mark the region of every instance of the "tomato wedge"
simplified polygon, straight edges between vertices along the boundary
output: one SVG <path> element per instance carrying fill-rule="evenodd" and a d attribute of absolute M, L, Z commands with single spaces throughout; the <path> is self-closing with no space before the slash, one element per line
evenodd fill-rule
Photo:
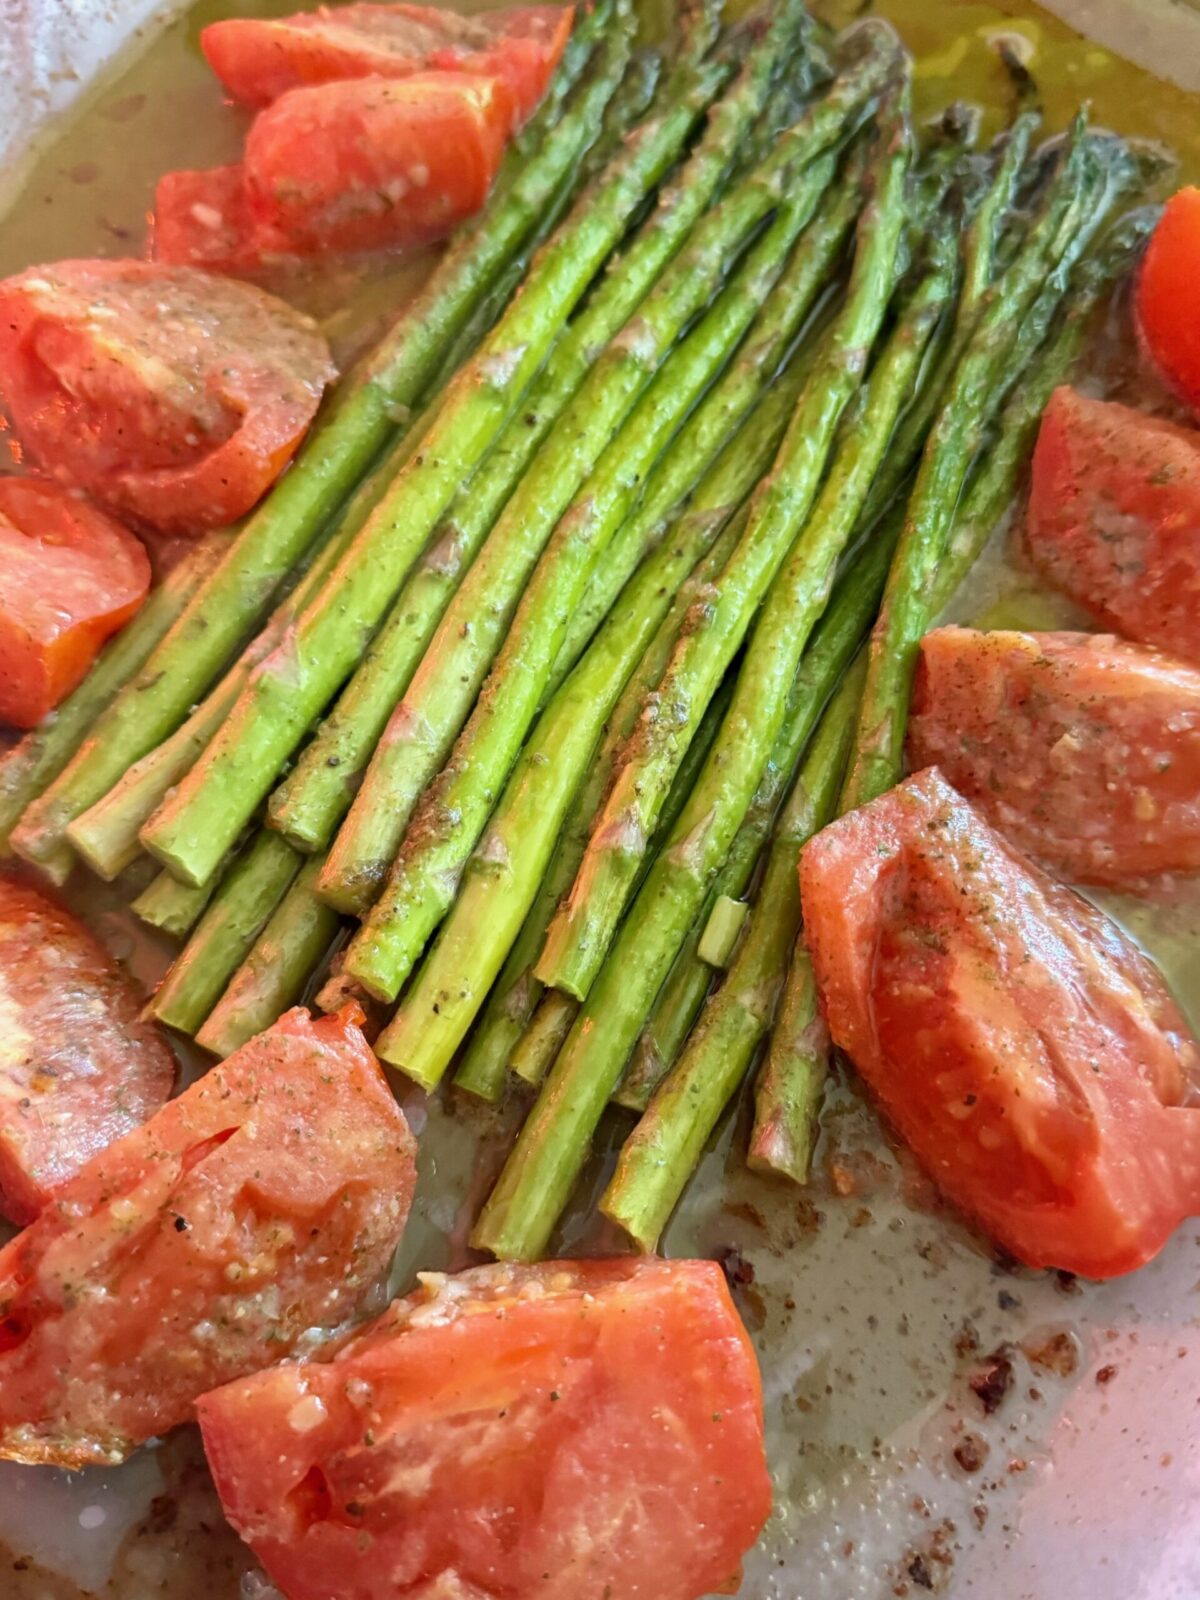
<path fill-rule="evenodd" d="M 236 520 L 262 496 L 295 451 L 334 372 L 327 347 L 312 321 L 258 288 L 189 269 L 129 260 L 61 261 L 0 281 L 0 391 L 25 446 L 55 479 L 83 487 L 100 501 L 170 532 L 192 532 Z"/>
<path fill-rule="evenodd" d="M 934 765 L 1015 845 L 1076 882 L 1131 885 L 1152 874 L 1200 870 L 1200 670 L 1163 653 L 1103 635 L 978 630 L 946 626 L 922 639 L 908 740 L 909 763 L 916 768 Z"/>
<path fill-rule="evenodd" d="M 88 930 L 53 899 L 24 882 L 0 875 L 0 1103 L 0 1211 L 19 1224 L 28 1223 L 95 1153 L 148 1120 L 169 1098 L 175 1075 L 175 1058 L 153 1023 L 141 1020 L 139 994 Z"/>
<path fill-rule="evenodd" d="M 511 95 L 500 81 L 471 75 L 431 72 L 395 81 L 378 78 L 293 90 L 256 117 L 245 146 L 245 183 L 257 250 L 303 257 L 414 245 L 442 237 L 483 205 L 504 153 L 511 117 Z"/>
<path fill-rule="evenodd" d="M 263 254 L 256 242 L 242 164 L 235 164 L 213 169 L 173 171 L 164 175 L 156 186 L 152 246 L 154 261 L 174 265 L 190 265 L 233 274 L 258 272 L 264 264 Z"/>
<path fill-rule="evenodd" d="M 121 1461 L 142 1441 L 190 1418 L 195 1397 L 213 1386 L 270 1365 L 362 1313 L 381 1286 L 406 1219 L 415 1178 L 414 1141 L 350 1010 L 313 1022 L 303 1010 L 293 1010 L 160 1110 L 149 1122 L 97 1154 L 27 1229 L 0 1252 L 0 1457 L 72 1467 Z"/>
<path fill-rule="evenodd" d="M 1200 1050 L 1156 970 L 1113 922 L 1007 845 L 978 812 L 931 768 L 825 829 L 802 853 L 801 888 L 807 941 L 832 1038 L 847 1052 L 894 1124 L 940 1188 L 1020 1261 L 1105 1278 L 1132 1270 L 1157 1254 L 1177 1224 L 1200 1209 Z"/>
<path fill-rule="evenodd" d="M 1200 411 L 1200 188 L 1188 186 L 1171 197 L 1149 243 L 1138 276 L 1136 295 L 1136 319 L 1142 343 L 1167 381 L 1185 402 Z"/>
<path fill-rule="evenodd" d="M 771 1506 L 764 1455 L 760 1382 L 753 1352 L 717 1266 L 705 1261 L 623 1260 L 480 1267 L 451 1278 L 427 1275 L 422 1292 L 395 1305 L 328 1363 L 290 1364 L 205 1395 L 197 1404 L 206 1451 L 226 1514 L 291 1600 L 359 1600 L 516 1597 L 529 1600 L 690 1600 L 731 1583 Z"/>
<path fill-rule="evenodd" d="M 234 18 L 210 24 L 201 32 L 201 46 L 212 68 L 232 96 L 251 106 L 263 107 L 291 88 L 374 75 L 398 79 L 426 70 L 459 71 L 501 79 L 511 91 L 520 120 L 526 118 L 538 104 L 571 32 L 573 8 L 552 5 L 508 8 L 467 16 L 434 7 L 402 4 L 351 3 L 332 11 L 324 8 L 275 20 Z"/>
<path fill-rule="evenodd" d="M 30 478 L 4 477 L 0 481 L 0 721 L 24 728 L 33 727 L 82 680 L 103 643 L 139 609 L 151 584 L 150 562 L 141 543 L 120 523 L 59 486 Z"/>
<path fill-rule="evenodd" d="M 1055 390 L 1043 418 L 1034 457 L 1027 527 L 1028 551 L 1035 565 L 1054 584 L 1111 629 L 1200 664 L 1200 434 L 1116 403 L 1094 400 L 1066 387 Z"/>

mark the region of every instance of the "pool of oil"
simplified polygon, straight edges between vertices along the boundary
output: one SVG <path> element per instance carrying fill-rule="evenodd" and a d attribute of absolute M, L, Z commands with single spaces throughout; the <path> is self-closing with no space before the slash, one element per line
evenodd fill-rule
<path fill-rule="evenodd" d="M 776 1510 L 746 1569 L 740 1600 L 872 1600 L 931 1592 L 990 1600 L 1198 1600 L 1200 1545 L 1194 1534 L 1200 1482 L 1200 1229 L 1182 1229 L 1159 1260 L 1133 1278 L 1103 1287 L 1005 1267 L 935 1197 L 843 1079 L 830 1094 L 814 1184 L 802 1194 L 747 1173 L 743 1161 L 745 1106 L 733 1110 L 707 1152 L 663 1243 L 667 1254 L 706 1253 L 727 1260 L 763 1365 Z M 197 51 L 198 28 L 220 14 L 284 14 L 295 0 L 204 1 L 84 94 L 77 111 L 31 154 L 0 230 L 0 275 L 61 256 L 139 254 L 157 177 L 165 170 L 235 159 L 246 122 L 223 98 Z M 0 1600 L 149 1600 L 265 1600 L 272 1593 L 220 1516 L 193 1432 L 184 1430 L 117 1471 L 71 1475 L 0 1465 Z M 1195 98 L 1127 63 L 1025 0 L 878 0 L 917 57 L 916 104 L 923 117 L 957 96 L 982 102 L 994 127 L 1032 97 L 1055 129 L 1086 99 L 1099 123 L 1171 145 L 1184 178 L 1200 177 L 1200 108 Z M 469 1224 L 497 1169 L 521 1104 L 493 1113 L 412 1092 L 403 1101 L 420 1139 L 420 1185 L 395 1277 L 401 1288 L 416 1269 L 464 1265 Z M 363 347 L 429 269 L 426 254 L 282 280 L 275 285 L 321 318 L 344 363 Z M 1107 896 L 1105 903 L 1154 956 L 1200 1025 L 1200 901 L 1188 886 L 1170 884 L 1149 898 Z M 1001 529 L 953 609 L 955 617 L 1046 628 L 1080 621 L 1023 568 L 1011 529 Z M 143 985 L 155 982 L 171 951 L 131 923 L 119 895 L 92 882 L 72 882 L 71 898 Z M 623 1248 L 595 1221 L 593 1206 L 627 1126 L 617 1115 L 604 1125 L 589 1169 L 556 1244 L 562 1253 Z M 1094 357 L 1106 393 L 1166 405 L 1131 362 L 1119 305 Z M 970 1382 L 994 1359 L 1010 1378 L 1004 1403 L 986 1411 Z M 820 8 L 835 23 L 865 13 L 860 0 L 829 0 Z"/>

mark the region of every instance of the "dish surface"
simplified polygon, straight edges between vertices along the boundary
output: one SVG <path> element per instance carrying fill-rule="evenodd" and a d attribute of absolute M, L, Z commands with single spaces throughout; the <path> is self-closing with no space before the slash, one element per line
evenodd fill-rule
<path fill-rule="evenodd" d="M 801 1199 L 745 1172 L 735 1129 L 727 1125 L 664 1239 L 665 1253 L 725 1256 L 763 1363 L 777 1508 L 740 1591 L 747 1600 L 843 1600 L 928 1591 L 979 1597 L 1191 1600 L 1200 1590 L 1200 1551 L 1188 1527 L 1200 1488 L 1200 1227 L 1184 1228 L 1152 1268 L 1104 1288 L 1000 1269 L 881 1137 L 846 1086 L 837 1091 L 815 1186 Z M 59 1474 L 0 1467 L 0 1533 L 10 1554 L 0 1594 L 69 1600 L 90 1592 L 130 1600 L 157 1593 L 224 1600 L 262 1595 L 247 1554 L 222 1524 L 193 1438 L 187 1434 L 111 1473 Z M 120 76 L 85 97 L 79 114 L 40 155 L 0 235 L 0 273 L 60 255 L 125 253 L 136 246 L 154 177 L 170 166 L 225 160 L 238 132 L 194 50 L 195 30 L 219 8 L 205 4 L 166 32 Z M 1183 180 L 1200 174 L 1200 123 L 1192 97 L 1132 70 L 1033 6 L 892 0 L 882 5 L 918 58 L 917 89 L 932 107 L 953 92 L 1001 106 L 1007 83 L 994 49 L 997 34 L 1021 35 L 1053 125 L 1081 98 L 1092 98 L 1097 121 L 1166 140 L 1181 153 Z M 413 1090 L 405 1106 L 421 1139 L 422 1183 L 396 1275 L 464 1264 L 468 1221 L 496 1171 L 505 1128 L 498 1114 L 447 1115 Z M 1106 896 L 1104 902 L 1143 941 L 1200 1024 L 1200 901 L 1145 904 Z M 1011 625 L 1063 626 L 1071 614 L 1010 564 L 999 540 L 954 606 L 954 617 Z M 384 277 L 315 279 L 306 292 L 343 353 L 359 347 L 398 292 L 395 270 Z M 165 965 L 166 949 L 136 934 L 109 894 L 93 886 L 76 904 L 148 984 Z M 616 1143 L 610 1126 L 559 1241 L 565 1253 L 604 1245 L 590 1217 Z M 995 1352 L 1014 1372 L 1007 1399 L 986 1417 L 968 1383 Z M 400 282 L 417 283 L 429 257 L 409 258 Z"/>

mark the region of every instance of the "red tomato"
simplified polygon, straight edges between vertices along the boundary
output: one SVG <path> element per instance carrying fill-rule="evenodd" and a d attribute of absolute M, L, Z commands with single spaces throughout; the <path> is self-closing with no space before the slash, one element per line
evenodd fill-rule
<path fill-rule="evenodd" d="M 574 9 L 548 5 L 503 9 L 472 16 L 418 5 L 353 3 L 331 11 L 324 8 L 276 20 L 233 18 L 209 25 L 201 32 L 201 45 L 212 69 L 235 98 L 254 106 L 265 106 L 288 90 L 302 86 L 369 76 L 401 78 L 426 70 L 460 71 L 502 79 L 511 90 L 520 119 L 527 117 L 539 101 L 570 34 Z"/>
<path fill-rule="evenodd" d="M 483 205 L 504 152 L 511 115 L 511 94 L 498 80 L 465 74 L 427 73 L 400 80 L 377 78 L 292 90 L 255 119 L 245 147 L 245 177 L 259 250 L 303 256 L 413 245 L 442 237 Z"/>
<path fill-rule="evenodd" d="M 0 391 L 25 446 L 57 479 L 84 487 L 103 502 L 169 531 L 187 532 L 231 522 L 248 510 L 274 481 L 298 445 L 334 372 L 327 347 L 312 321 L 258 288 L 185 268 L 127 260 L 58 262 L 0 282 Z"/>
<path fill-rule="evenodd" d="M 219 1065 L 136 1130 L 101 1151 L 0 1254 L 0 1457 L 72 1467 L 120 1461 L 139 1443 L 188 1419 L 198 1394 L 280 1360 L 360 1313 L 381 1285 L 405 1223 L 415 1178 L 413 1138 L 350 1011 L 314 1021 L 296 1009 Z"/>
<path fill-rule="evenodd" d="M 934 1181 L 1020 1261 L 1105 1278 L 1132 1270 L 1157 1254 L 1178 1222 L 1200 1209 L 1200 1050 L 1157 972 L 1113 922 L 1009 847 L 933 768 L 826 828 L 803 852 L 801 884 L 806 935 L 832 1038 L 845 1050 Z"/>
<path fill-rule="evenodd" d="M 0 875 L 0 1209 L 15 1222 L 26 1224 L 97 1152 L 145 1122 L 168 1100 L 175 1076 L 175 1058 L 154 1025 L 141 1019 L 138 993 L 90 933 L 53 900 L 28 885 Z"/>
<path fill-rule="evenodd" d="M 1200 188 L 1190 187 L 1177 192 L 1168 203 L 1147 248 L 1138 276 L 1135 313 L 1142 342 L 1168 382 L 1188 404 L 1200 410 Z"/>
<path fill-rule="evenodd" d="M 83 679 L 102 644 L 139 609 L 151 584 L 150 564 L 143 546 L 125 527 L 76 496 L 52 484 L 28 478 L 0 476 L 0 720 L 26 729 L 35 725 Z"/>
<path fill-rule="evenodd" d="M 520 1600 L 689 1600 L 730 1583 L 771 1507 L 764 1457 L 761 1393 L 755 1358 L 718 1268 L 710 1263 L 627 1259 L 477 1268 L 450 1279 L 429 1275 L 423 1292 L 394 1306 L 328 1363 L 291 1364 L 210 1393 L 197 1402 L 205 1447 L 226 1514 L 291 1600 L 520 1596 Z"/>
<path fill-rule="evenodd" d="M 908 740 L 909 761 L 914 768 L 934 765 L 1015 844 L 1074 881 L 1121 885 L 1158 873 L 1200 870 L 1200 670 L 1149 648 L 1102 635 L 979 631 L 946 626 L 922 639 Z"/>
<path fill-rule="evenodd" d="M 1028 548 L 1033 561 L 1051 582 L 1113 630 L 1200 663 L 1200 434 L 1118 404 L 1093 400 L 1065 387 L 1055 391 L 1043 418 L 1034 457 L 1027 527 Z"/>
<path fill-rule="evenodd" d="M 156 187 L 153 232 L 153 255 L 156 262 L 201 267 L 217 272 L 252 273 L 262 268 L 262 255 L 255 242 L 254 227 L 246 193 L 244 169 L 240 164 L 204 170 L 183 170 L 166 173 Z"/>

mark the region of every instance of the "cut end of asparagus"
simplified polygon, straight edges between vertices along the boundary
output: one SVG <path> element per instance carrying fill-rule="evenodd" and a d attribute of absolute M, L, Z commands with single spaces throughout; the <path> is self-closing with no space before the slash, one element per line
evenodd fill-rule
<path fill-rule="evenodd" d="M 700 959 L 714 968 L 723 969 L 728 966 L 749 911 L 749 903 L 721 895 L 715 903 L 697 948 Z"/>

